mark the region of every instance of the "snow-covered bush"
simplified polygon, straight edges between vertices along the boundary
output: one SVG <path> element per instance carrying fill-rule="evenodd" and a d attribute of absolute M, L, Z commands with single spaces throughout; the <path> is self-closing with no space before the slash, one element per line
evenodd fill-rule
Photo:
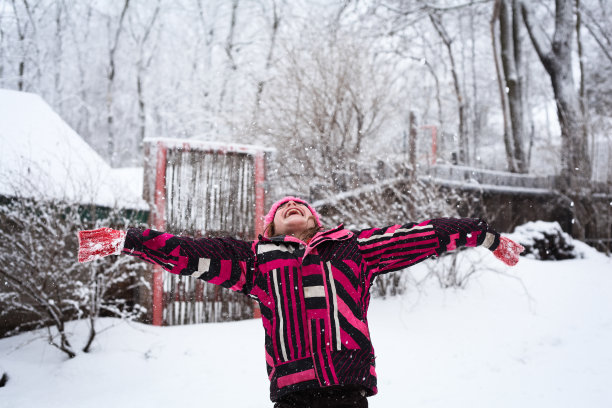
<path fill-rule="evenodd" d="M 508 235 L 508 237 L 524 246 L 525 250 L 521 255 L 540 260 L 555 260 L 572 259 L 581 257 L 580 252 L 576 250 L 571 236 L 563 231 L 558 222 L 535 221 L 526 223 L 516 227 L 514 232 Z"/>
<path fill-rule="evenodd" d="M 82 350 L 87 352 L 96 334 L 95 319 L 101 314 L 125 317 L 140 312 L 140 307 L 117 299 L 113 292 L 130 290 L 143 267 L 141 263 L 134 262 L 130 257 L 110 257 L 85 264 L 77 263 L 77 234 L 79 230 L 111 225 L 123 227 L 130 222 L 119 209 L 105 209 L 94 206 L 85 208 L 79 205 L 58 201 L 19 197 L 0 200 L 0 278 L 3 284 L 0 288 L 0 323 L 7 318 L 18 321 L 1 331 L 5 335 L 40 327 L 48 327 L 49 344 L 57 347 L 71 357 L 75 356 L 76 352 L 65 330 L 65 322 L 83 317 L 90 320 L 90 336 L 83 340 Z"/>

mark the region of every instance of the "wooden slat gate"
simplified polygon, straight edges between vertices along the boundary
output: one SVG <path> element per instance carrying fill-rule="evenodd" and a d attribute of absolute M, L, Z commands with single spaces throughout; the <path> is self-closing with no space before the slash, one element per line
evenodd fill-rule
<path fill-rule="evenodd" d="M 150 223 L 154 229 L 196 237 L 232 236 L 246 240 L 253 239 L 262 232 L 265 200 L 264 182 L 266 153 L 271 151 L 261 147 L 246 145 L 223 145 L 216 143 L 170 139 L 147 139 L 145 143 L 145 197 L 152 207 Z M 175 325 L 236 320 L 258 316 L 258 310 L 254 310 L 253 301 L 247 297 L 199 280 L 165 273 L 158 267 L 153 267 L 153 284 L 152 319 L 154 325 Z"/>

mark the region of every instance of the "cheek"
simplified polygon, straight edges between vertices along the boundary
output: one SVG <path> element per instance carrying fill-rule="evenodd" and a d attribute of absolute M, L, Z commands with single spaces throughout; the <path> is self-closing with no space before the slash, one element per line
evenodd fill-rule
<path fill-rule="evenodd" d="M 276 213 L 274 218 L 273 221 L 275 225 L 280 225 L 282 222 L 282 217 L 277 213 Z"/>
<path fill-rule="evenodd" d="M 283 235 L 287 233 L 286 228 L 287 230 L 287 225 L 284 219 L 280 216 L 275 216 L 274 221 L 274 230 L 275 234 L 279 235 Z"/>

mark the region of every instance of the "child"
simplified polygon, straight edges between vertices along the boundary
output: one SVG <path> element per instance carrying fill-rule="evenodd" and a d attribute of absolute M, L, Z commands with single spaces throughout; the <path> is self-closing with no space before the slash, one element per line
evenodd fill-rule
<path fill-rule="evenodd" d="M 79 261 L 83 262 L 112 254 L 125 253 L 159 265 L 171 273 L 195 277 L 250 296 L 259 302 L 264 330 L 267 370 L 271 385 L 271 399 L 277 408 L 300 407 L 367 407 L 367 397 L 377 393 L 374 351 L 370 339 L 367 316 L 371 287 L 375 278 L 382 274 L 402 269 L 461 246 L 484 246 L 508 265 L 516 264 L 523 247 L 500 235 L 479 219 L 434 219 L 423 222 L 354 231 L 347 230 L 341 225 L 329 230 L 323 229 L 317 212 L 304 200 L 293 197 L 285 197 L 274 204 L 265 218 L 265 231 L 252 243 L 230 238 L 209 238 L 193 239 L 150 230 L 130 229 L 126 232 L 106 228 L 80 232 Z"/>

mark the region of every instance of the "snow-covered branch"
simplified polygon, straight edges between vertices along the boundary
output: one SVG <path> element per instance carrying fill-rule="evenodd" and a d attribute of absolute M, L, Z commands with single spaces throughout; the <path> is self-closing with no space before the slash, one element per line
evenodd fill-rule
<path fill-rule="evenodd" d="M 93 228 L 96 223 L 110 224 L 121 218 L 119 210 L 111 210 L 106 218 L 86 222 L 81 206 L 52 200 L 16 198 L 0 203 L 0 258 L 0 279 L 5 283 L 0 289 L 0 314 L 12 324 L 3 328 L 3 334 L 44 326 L 49 327 L 49 341 L 72 358 L 76 353 L 64 330 L 65 321 L 87 317 L 93 326 L 102 309 L 119 316 L 133 316 L 133 312 L 139 313 L 140 308 L 131 306 L 132 302 L 118 300 L 117 296 L 126 296 L 123 288 L 138 282 L 138 272 L 144 267 L 127 257 L 114 257 L 86 264 L 79 264 L 77 260 L 77 230 Z"/>

